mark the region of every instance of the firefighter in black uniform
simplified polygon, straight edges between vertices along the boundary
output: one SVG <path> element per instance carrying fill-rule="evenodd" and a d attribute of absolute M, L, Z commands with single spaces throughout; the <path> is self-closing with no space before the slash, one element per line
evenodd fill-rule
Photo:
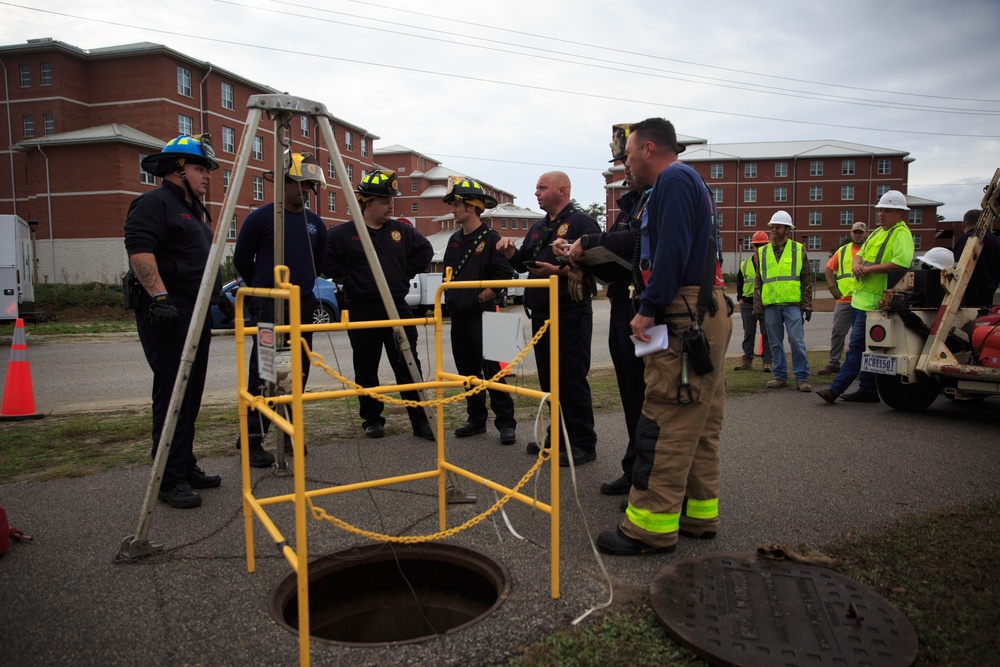
<path fill-rule="evenodd" d="M 205 219 L 209 217 L 201 199 L 207 192 L 211 171 L 218 168 L 207 134 L 196 137 L 181 135 L 167 143 L 161 152 L 142 159 L 142 169 L 162 178 L 161 187 L 145 193 L 131 202 L 124 229 L 124 240 L 131 267 L 141 287 L 135 296 L 137 330 L 147 360 L 154 374 L 152 393 L 152 456 L 156 454 L 205 266 L 210 254 L 213 234 Z M 202 499 L 194 489 L 212 488 L 221 485 L 221 477 L 202 472 L 193 453 L 194 425 L 199 411 L 207 370 L 210 340 L 210 323 L 206 317 L 177 421 L 158 495 L 159 500 L 180 509 L 199 507 Z M 223 298 L 219 303 L 224 309 L 231 304 Z M 220 286 L 217 278 L 214 294 L 218 295 Z"/>
<path fill-rule="evenodd" d="M 498 204 L 477 181 L 455 177 L 443 201 L 451 205 L 455 220 L 462 227 L 449 238 L 443 259 L 444 267 L 452 269 L 452 281 L 469 281 L 510 279 L 516 275 L 504 255 L 495 248 L 501 236 L 480 220 L 480 214 L 487 208 L 493 208 Z M 496 307 L 495 293 L 491 288 L 481 290 L 463 289 L 445 290 L 445 297 L 450 317 L 452 350 L 458 372 L 464 376 L 493 377 L 500 371 L 500 363 L 483 358 L 483 312 L 492 312 Z M 501 445 L 513 445 L 516 439 L 513 397 L 506 392 L 490 389 L 488 393 L 495 417 L 494 424 L 499 431 Z M 485 391 L 467 396 L 467 422 L 454 431 L 457 438 L 485 433 L 488 416 Z"/>
<path fill-rule="evenodd" d="M 571 298 L 570 267 L 557 261 L 551 244 L 558 239 L 575 240 L 586 234 L 598 234 L 600 230 L 596 222 L 588 215 L 576 209 L 570 201 L 571 183 L 566 173 L 556 171 L 543 174 L 537 181 L 535 195 L 539 206 L 547 215 L 531 227 L 520 249 L 508 238 L 502 238 L 497 246 L 518 272 L 528 270 L 533 278 L 546 278 L 552 275 L 559 275 L 559 335 L 560 401 L 566 408 L 561 416 L 564 420 L 575 466 L 596 460 L 596 437 L 590 388 L 587 379 L 590 367 L 593 315 L 590 289 L 573 289 Z M 525 290 L 524 303 L 531 316 L 533 334 L 537 332 L 549 317 L 549 288 L 531 288 Z M 546 334 L 534 347 L 540 387 L 544 391 L 550 390 L 549 339 Z M 560 447 L 560 465 L 569 466 L 565 447 Z M 528 442 L 527 451 L 533 454 L 538 452 L 538 443 Z"/>
<path fill-rule="evenodd" d="M 392 218 L 394 197 L 399 195 L 395 173 L 388 170 L 376 170 L 364 177 L 357 189 L 357 197 L 362 209 L 364 221 L 400 317 L 405 319 L 414 316 L 405 301 L 411 277 L 426 270 L 433 256 L 433 249 L 429 241 L 412 226 Z M 326 276 L 344 284 L 344 290 L 351 321 L 368 321 L 389 319 L 368 260 L 354 224 L 348 223 L 329 229 L 328 247 L 324 271 Z M 348 330 L 352 348 L 356 382 L 366 388 L 379 387 L 379 367 L 384 347 L 398 384 L 409 384 L 420 379 L 412 377 L 397 345 L 391 328 Z M 384 436 L 383 402 L 362 395 L 359 399 L 363 430 L 367 438 L 380 438 Z M 434 435 L 423 408 L 406 408 L 415 436 L 434 441 Z M 404 327 L 418 369 L 416 327 Z M 404 400 L 418 400 L 417 392 L 403 392 Z"/>

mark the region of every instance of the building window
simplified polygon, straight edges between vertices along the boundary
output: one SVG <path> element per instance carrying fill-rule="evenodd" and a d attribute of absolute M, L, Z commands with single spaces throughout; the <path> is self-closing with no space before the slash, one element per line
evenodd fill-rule
<path fill-rule="evenodd" d="M 743 227 L 752 227 L 756 226 L 756 212 L 744 212 L 743 217 Z"/>
<path fill-rule="evenodd" d="M 757 201 L 757 188 L 744 188 L 744 203 L 753 203 Z"/>
<path fill-rule="evenodd" d="M 300 116 L 300 125 L 301 133 L 303 137 L 309 137 L 309 116 Z"/>
<path fill-rule="evenodd" d="M 842 201 L 853 201 L 855 194 L 855 187 L 852 185 L 845 185 L 841 187 L 841 197 Z"/>
<path fill-rule="evenodd" d="M 528 220 L 526 219 L 521 221 L 521 228 L 525 230 L 529 229 L 528 228 Z"/>
<path fill-rule="evenodd" d="M 192 97 L 192 75 L 191 70 L 178 66 L 177 69 L 177 90 L 178 94 L 188 97 Z"/>
<path fill-rule="evenodd" d="M 723 203 L 723 188 L 711 188 L 714 203 Z"/>
<path fill-rule="evenodd" d="M 260 176 L 253 176 L 253 201 L 264 201 L 264 179 Z"/>
<path fill-rule="evenodd" d="M 221 82 L 221 105 L 223 109 L 234 110 L 234 88 L 232 84 L 225 82 Z"/>
<path fill-rule="evenodd" d="M 332 158 L 328 158 L 327 171 L 327 177 L 332 179 L 336 179 L 334 164 Z"/>
<path fill-rule="evenodd" d="M 43 115 L 43 126 L 45 135 L 50 135 L 54 134 L 54 115 L 50 113 Z"/>
<path fill-rule="evenodd" d="M 878 199 L 882 197 L 885 193 L 889 191 L 890 187 L 889 185 L 879 185 L 876 189 L 876 198 Z"/>
<path fill-rule="evenodd" d="M 353 186 L 353 165 L 347 163 L 346 168 L 348 179 L 349 184 Z"/>
<path fill-rule="evenodd" d="M 810 176 L 823 176 L 823 162 L 820 160 L 814 160 L 810 162 Z"/>
<path fill-rule="evenodd" d="M 227 234 L 227 239 L 231 240 L 235 240 L 237 237 L 237 217 L 235 212 L 230 222 Z"/>
<path fill-rule="evenodd" d="M 231 170 L 223 170 L 223 194 L 227 194 L 231 180 L 232 173 Z"/>
<path fill-rule="evenodd" d="M 917 250 L 921 248 L 921 236 L 918 234 L 914 234 L 912 237 L 913 241 L 914 249 Z"/>
<path fill-rule="evenodd" d="M 809 201 L 822 201 L 822 186 L 810 186 L 809 197 Z"/>
<path fill-rule="evenodd" d="M 505 219 L 501 219 L 501 229 L 507 229 L 507 219 L 503 218 Z"/>
<path fill-rule="evenodd" d="M 418 183 L 415 181 L 411 181 L 411 192 L 417 192 L 418 190 Z"/>
<path fill-rule="evenodd" d="M 328 212 L 332 213 L 336 212 L 336 192 L 328 192 Z"/>
<path fill-rule="evenodd" d="M 774 192 L 774 202 L 787 202 L 787 187 L 775 187 Z"/>
<path fill-rule="evenodd" d="M 711 179 L 719 179 L 723 178 L 723 164 L 711 164 Z"/>
<path fill-rule="evenodd" d="M 850 176 L 855 174 L 855 161 L 852 159 L 847 159 L 842 161 L 842 175 L 846 176 Z"/>
<path fill-rule="evenodd" d="M 757 178 L 757 163 L 746 163 L 744 166 L 744 172 L 745 178 Z"/>
<path fill-rule="evenodd" d="M 154 175 L 147 171 L 142 166 L 142 161 L 148 156 L 145 154 L 139 154 L 139 164 L 140 162 L 139 178 L 140 184 L 147 185 L 155 185 L 156 183 Z"/>
<path fill-rule="evenodd" d="M 753 249 L 752 242 L 752 235 L 746 235 L 741 237 L 741 245 L 743 251 L 750 251 Z"/>
<path fill-rule="evenodd" d="M 411 205 L 411 211 L 414 213 L 418 212 L 418 202 L 413 202 Z"/>
<path fill-rule="evenodd" d="M 187 116 L 179 113 L 178 118 L 178 129 L 180 134 L 187 135 L 193 135 L 193 117 Z"/>
<path fill-rule="evenodd" d="M 368 143 L 366 139 L 362 138 L 360 146 L 361 146 L 361 153 L 362 157 L 368 157 Z"/>
<path fill-rule="evenodd" d="M 854 224 L 854 212 L 850 210 L 841 211 L 840 218 L 840 224 L 843 226 L 849 226 Z"/>
<path fill-rule="evenodd" d="M 922 210 L 918 209 L 914 209 L 909 212 L 908 219 L 908 224 L 912 226 L 921 224 L 922 218 Z"/>
<path fill-rule="evenodd" d="M 52 79 L 52 71 L 50 63 L 40 63 L 40 81 L 41 85 L 46 86 L 51 85 Z"/>
<path fill-rule="evenodd" d="M 787 177 L 788 173 L 788 166 L 787 162 L 775 162 L 775 177 Z"/>
<path fill-rule="evenodd" d="M 252 149 L 252 155 L 253 159 L 258 160 L 263 160 L 263 141 L 262 137 L 255 136 L 253 140 Z"/>
<path fill-rule="evenodd" d="M 817 251 L 821 249 L 821 237 L 818 235 L 811 235 L 807 237 L 808 250 L 813 251 Z"/>
<path fill-rule="evenodd" d="M 345 131 L 345 147 L 347 151 L 353 151 L 353 135 L 351 131 Z"/>
<path fill-rule="evenodd" d="M 34 130 L 33 115 L 23 115 L 23 135 L 25 138 L 34 137 Z"/>
<path fill-rule="evenodd" d="M 20 65 L 20 83 L 21 87 L 30 87 L 31 83 L 31 72 L 30 65 Z"/>
<path fill-rule="evenodd" d="M 891 161 L 888 159 L 879 159 L 877 166 L 877 175 L 887 175 L 891 173 Z"/>
<path fill-rule="evenodd" d="M 224 126 L 222 128 L 222 149 L 224 152 L 233 153 L 235 150 L 235 129 Z"/>
<path fill-rule="evenodd" d="M 822 211 L 815 210 L 809 212 L 808 222 L 809 226 L 821 226 L 822 222 Z"/>

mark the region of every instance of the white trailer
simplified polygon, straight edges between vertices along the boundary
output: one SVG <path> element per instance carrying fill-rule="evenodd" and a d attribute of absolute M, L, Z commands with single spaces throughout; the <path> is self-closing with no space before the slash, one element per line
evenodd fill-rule
<path fill-rule="evenodd" d="M 441 285 L 443 278 L 442 273 L 421 273 L 411 278 L 409 292 L 405 298 L 405 302 L 410 306 L 416 316 L 424 316 L 433 306 L 437 288 Z"/>
<path fill-rule="evenodd" d="M 15 215 L 0 215 L 0 321 L 14 320 L 34 313 L 35 303 L 32 268 L 34 264 L 30 228 L 26 221 Z"/>

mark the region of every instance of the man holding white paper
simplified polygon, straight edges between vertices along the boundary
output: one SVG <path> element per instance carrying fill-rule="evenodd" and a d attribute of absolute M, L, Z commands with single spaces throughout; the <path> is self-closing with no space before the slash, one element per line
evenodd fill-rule
<path fill-rule="evenodd" d="M 662 323 L 669 329 L 667 348 L 645 356 L 646 393 L 636 432 L 637 452 L 626 516 L 616 529 L 602 532 L 596 544 L 603 553 L 622 555 L 673 552 L 680 534 L 698 538 L 713 538 L 718 531 L 719 447 L 725 400 L 723 362 L 732 327 L 717 259 L 715 210 L 708 188 L 693 169 L 677 161 L 678 150 L 675 130 L 669 121 L 653 117 L 634 125 L 626 145 L 627 163 L 638 187 L 653 187 L 642 220 L 639 267 L 642 294 L 638 313 L 631 322 L 632 333 L 640 342 L 651 342 L 647 330 Z"/>

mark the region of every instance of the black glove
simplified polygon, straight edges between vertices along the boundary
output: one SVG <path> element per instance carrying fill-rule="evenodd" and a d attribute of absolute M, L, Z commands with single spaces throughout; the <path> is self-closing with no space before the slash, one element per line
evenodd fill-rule
<path fill-rule="evenodd" d="M 163 292 L 153 296 L 151 304 L 146 314 L 146 319 L 155 326 L 161 328 L 171 328 L 178 322 L 178 313 L 177 308 L 173 305 L 167 292 Z"/>
<path fill-rule="evenodd" d="M 223 317 L 224 321 L 234 320 L 235 312 L 235 307 L 224 292 L 220 294 L 217 305 Z"/>
<path fill-rule="evenodd" d="M 812 311 L 810 310 L 803 310 L 802 312 L 802 316 L 804 321 L 809 322 L 811 319 Z"/>

